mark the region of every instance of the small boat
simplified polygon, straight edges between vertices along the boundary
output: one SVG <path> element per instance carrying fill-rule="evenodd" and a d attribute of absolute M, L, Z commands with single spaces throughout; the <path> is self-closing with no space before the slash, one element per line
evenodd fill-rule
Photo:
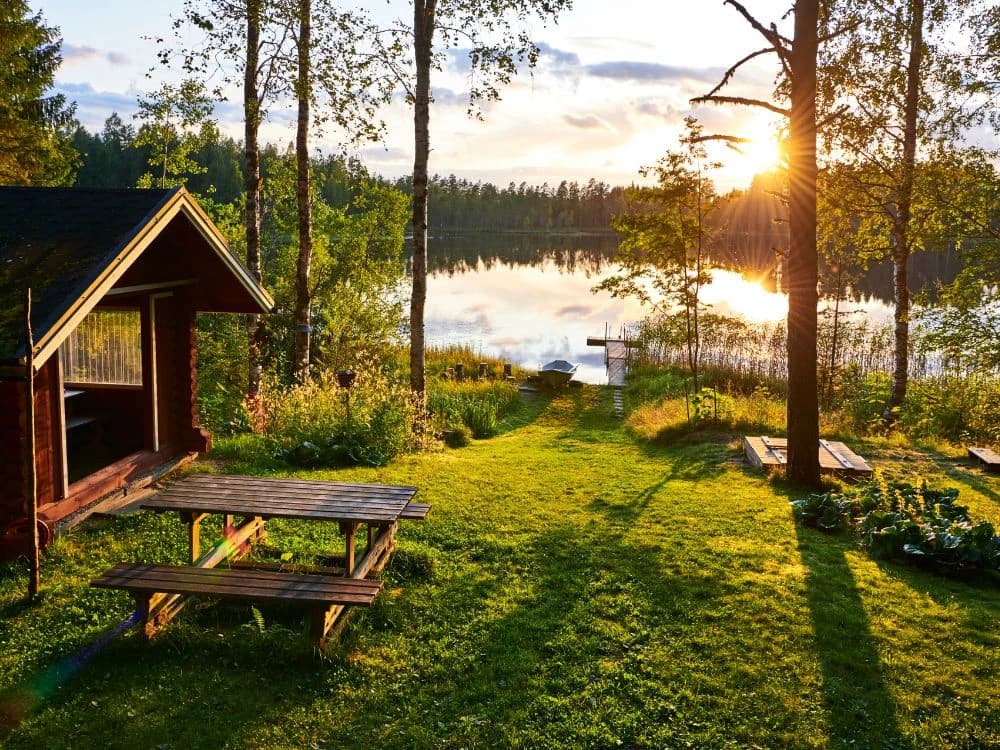
<path fill-rule="evenodd" d="M 538 372 L 539 379 L 545 384 L 552 388 L 566 385 L 571 379 L 579 366 L 564 360 L 554 360 L 542 366 Z"/>

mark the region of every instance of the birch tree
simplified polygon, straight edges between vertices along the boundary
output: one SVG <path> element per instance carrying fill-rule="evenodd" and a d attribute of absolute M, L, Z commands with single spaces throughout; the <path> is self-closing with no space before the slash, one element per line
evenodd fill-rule
<path fill-rule="evenodd" d="M 920 184 L 942 173 L 939 167 L 965 158 L 957 154 L 970 130 L 984 124 L 1000 125 L 995 108 L 997 61 L 988 52 L 998 33 L 989 23 L 996 18 L 996 7 L 978 0 L 854 0 L 842 3 L 838 13 L 853 26 L 853 33 L 836 39 L 827 47 L 823 68 L 831 83 L 830 106 L 836 113 L 822 133 L 826 148 L 849 167 L 841 170 L 836 202 L 864 228 L 853 239 L 858 254 L 869 259 L 891 258 L 893 269 L 894 324 L 894 361 L 891 393 L 882 415 L 886 424 L 895 421 L 907 395 L 911 304 L 907 264 L 913 252 L 929 248 L 945 222 L 965 199 L 952 191 L 936 200 L 934 187 Z"/>
<path fill-rule="evenodd" d="M 163 37 L 154 39 L 161 47 L 158 54 L 161 64 L 170 65 L 177 59 L 186 73 L 205 83 L 214 82 L 213 96 L 221 99 L 225 85 L 241 86 L 244 121 L 244 222 L 247 268 L 257 283 L 262 283 L 261 254 L 261 186 L 259 129 L 280 88 L 279 66 L 285 58 L 291 30 L 288 20 L 277 13 L 275 0 L 185 0 L 181 14 L 173 20 L 174 41 L 168 45 Z M 264 331 L 256 314 L 247 318 L 248 356 L 247 402 L 253 413 L 258 403 L 263 370 L 260 352 Z M 186 41 L 185 32 L 190 28 L 200 31 L 201 37 L 193 46 Z"/>
<path fill-rule="evenodd" d="M 570 7 L 573 0 L 412 0 L 413 16 L 411 25 L 401 20 L 395 30 L 395 42 L 387 47 L 386 62 L 414 108 L 414 148 L 412 224 L 413 240 L 412 291 L 410 310 L 410 385 L 417 397 L 423 400 L 425 389 L 424 311 L 427 287 L 427 246 L 428 168 L 430 145 L 431 74 L 433 70 L 440 70 L 446 50 L 464 47 L 469 63 L 470 113 L 475 112 L 478 101 L 499 99 L 500 86 L 510 82 L 521 64 L 532 66 L 538 61 L 539 49 L 531 40 L 529 24 L 535 18 L 543 22 L 556 18 L 559 12 Z"/>

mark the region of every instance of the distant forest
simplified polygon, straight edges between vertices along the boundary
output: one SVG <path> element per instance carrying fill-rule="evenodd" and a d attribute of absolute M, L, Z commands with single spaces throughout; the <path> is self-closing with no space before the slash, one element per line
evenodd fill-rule
<path fill-rule="evenodd" d="M 585 184 L 565 180 L 555 186 L 520 183 L 500 187 L 488 182 L 474 182 L 452 176 L 432 178 L 430 185 L 429 225 L 432 232 L 467 231 L 610 231 L 611 217 L 624 210 L 624 188 L 591 178 Z M 116 114 L 108 118 L 102 131 L 94 134 L 81 127 L 72 135 L 72 144 L 79 154 L 76 184 L 82 187 L 133 187 L 150 168 L 148 147 L 135 144 L 136 129 Z M 780 241 L 786 231 L 775 223 L 781 208 L 765 182 L 756 181 L 750 189 L 729 194 L 716 220 L 726 236 L 725 245 L 714 254 L 726 256 L 730 262 L 747 261 L 753 267 L 768 265 L 773 259 L 769 244 Z M 206 171 L 188 176 L 185 184 L 190 191 L 220 203 L 231 203 L 242 196 L 243 145 L 231 138 L 213 137 L 191 156 Z M 359 161 L 324 155 L 313 160 L 316 187 L 327 202 L 334 206 L 347 204 L 360 178 L 381 180 L 411 194 L 410 178 L 393 181 L 371 176 Z M 266 186 L 268 172 L 284 152 L 272 143 L 262 153 L 262 170 Z"/>
<path fill-rule="evenodd" d="M 610 218 L 624 210 L 624 189 L 592 178 L 584 184 L 567 180 L 554 187 L 512 183 L 502 188 L 487 182 L 474 182 L 453 176 L 433 178 L 430 183 L 429 226 L 432 234 L 503 231 L 571 233 L 580 231 L 611 234 Z M 710 219 L 719 231 L 711 233 L 707 252 L 713 264 L 771 274 L 779 268 L 787 242 L 786 211 L 778 195 L 782 190 L 775 177 L 758 176 L 748 189 L 729 192 Z M 76 185 L 83 187 L 133 187 L 149 168 L 147 147 L 134 144 L 135 129 L 116 114 L 109 117 L 102 132 L 92 134 L 80 126 L 71 139 L 79 155 Z M 221 203 L 232 203 L 242 198 L 242 144 L 231 138 L 215 137 L 193 154 L 193 159 L 206 171 L 187 177 L 186 188 L 202 197 Z M 376 180 L 393 185 L 409 195 L 412 187 L 408 178 L 392 181 L 370 175 L 360 162 L 335 156 L 318 156 L 313 160 L 314 186 L 324 200 L 332 206 L 347 206 L 363 180 Z M 934 280 L 954 277 L 955 253 L 918 253 L 911 260 L 915 289 L 930 285 Z M 881 263 L 869 270 L 867 281 L 855 276 L 855 288 L 869 293 L 876 288 L 883 297 L 890 281 L 889 265 Z M 262 150 L 262 166 L 267 204 L 267 177 L 286 153 L 273 144 Z M 822 274 L 824 286 L 835 283 L 835 275 Z M 611 244 L 604 253 L 614 255 Z"/>
<path fill-rule="evenodd" d="M 472 182 L 451 177 L 434 176 L 430 183 L 429 225 L 432 232 L 451 231 L 509 231 L 610 230 L 610 217 L 624 208 L 624 189 L 591 178 L 586 184 L 564 181 L 555 187 L 511 183 L 503 189 L 488 182 Z M 135 144 L 135 129 L 116 114 L 109 117 L 102 132 L 92 134 L 80 126 L 73 135 L 71 143 L 81 156 L 75 184 L 82 187 L 133 187 L 144 173 L 149 171 L 147 147 Z M 187 177 L 186 187 L 191 191 L 221 203 L 231 203 L 241 196 L 243 188 L 241 174 L 243 159 L 242 145 L 237 140 L 220 137 L 210 140 L 191 156 L 206 171 Z M 331 205 L 345 205 L 360 178 L 374 179 L 394 186 L 408 194 L 412 193 L 411 180 L 405 177 L 395 181 L 369 175 L 359 161 L 324 155 L 313 160 L 315 181 L 323 198 Z M 268 172 L 282 152 L 277 146 L 269 145 L 262 152 L 262 172 L 266 184 Z"/>

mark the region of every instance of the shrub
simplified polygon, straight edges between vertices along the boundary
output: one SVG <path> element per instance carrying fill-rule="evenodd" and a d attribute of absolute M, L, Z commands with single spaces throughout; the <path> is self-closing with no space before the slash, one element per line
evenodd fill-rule
<path fill-rule="evenodd" d="M 447 446 L 451 448 L 461 448 L 469 445 L 472 438 L 472 431 L 463 423 L 449 429 L 444 432 L 444 441 Z"/>
<path fill-rule="evenodd" d="M 310 467 L 352 464 L 384 465 L 399 455 L 416 447 L 421 441 L 423 429 L 407 387 L 390 380 L 375 368 L 358 370 L 358 377 L 349 392 L 339 388 L 332 374 L 324 373 L 309 383 L 286 389 L 269 386 L 264 396 L 265 434 L 272 442 L 280 458 L 293 464 Z"/>
<path fill-rule="evenodd" d="M 876 480 L 852 492 L 815 494 L 791 503 L 797 519 L 805 524 L 827 531 L 851 529 L 857 533 L 860 543 L 872 557 L 879 559 L 903 559 L 932 565 L 943 572 L 957 572 L 971 570 L 1000 574 L 1000 537 L 989 522 L 970 518 L 967 507 L 957 503 L 958 490 L 953 488 L 937 490 L 905 483 L 886 483 Z"/>

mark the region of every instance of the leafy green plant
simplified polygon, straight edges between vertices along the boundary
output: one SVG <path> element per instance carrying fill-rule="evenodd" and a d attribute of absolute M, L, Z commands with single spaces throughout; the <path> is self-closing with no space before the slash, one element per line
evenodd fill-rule
<path fill-rule="evenodd" d="M 828 531 L 851 529 L 857 533 L 861 545 L 875 559 L 904 559 L 932 566 L 944 572 L 957 572 L 971 570 L 1000 573 L 1000 538 L 989 521 L 972 519 L 966 506 L 957 503 L 958 489 L 932 489 L 923 484 L 919 486 L 901 482 L 889 483 L 877 479 L 852 492 L 815 494 L 791 503 L 796 518 L 804 524 Z"/>
<path fill-rule="evenodd" d="M 831 491 L 824 493 L 813 493 L 804 498 L 791 502 L 795 518 L 805 525 L 831 532 L 844 530 L 850 528 L 853 522 L 857 504 L 854 498 L 844 496 Z"/>

